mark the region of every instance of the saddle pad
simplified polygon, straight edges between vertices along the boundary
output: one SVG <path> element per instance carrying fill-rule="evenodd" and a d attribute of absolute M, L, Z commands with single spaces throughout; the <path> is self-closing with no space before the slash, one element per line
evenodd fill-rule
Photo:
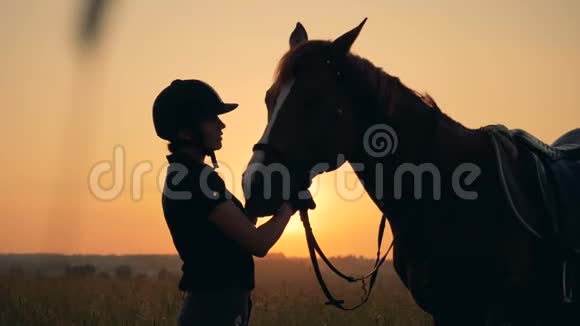
<path fill-rule="evenodd" d="M 537 173 L 532 168 L 530 156 L 526 156 L 512 139 L 508 129 L 500 125 L 483 127 L 490 134 L 495 153 L 496 166 L 498 171 L 498 182 L 503 191 L 503 196 L 506 201 L 507 207 L 511 210 L 513 214 L 526 229 L 540 239 L 542 239 L 547 230 L 551 229 L 551 222 L 547 217 L 549 214 L 542 205 L 543 197 L 541 192 L 537 184 Z"/>
<path fill-rule="evenodd" d="M 575 161 L 571 160 L 557 160 L 559 161 L 548 162 L 552 174 L 554 179 L 554 185 L 559 204 L 559 212 L 558 216 L 559 222 L 559 231 L 563 236 L 566 243 L 578 254 L 580 254 L 580 160 Z"/>
<path fill-rule="evenodd" d="M 506 198 L 514 214 L 527 229 L 539 238 L 544 238 L 545 235 L 553 235 L 567 248 L 580 254 L 580 159 L 572 160 L 572 151 L 567 151 L 553 155 L 546 155 L 548 151 L 537 152 L 537 146 L 530 147 L 530 139 L 521 139 L 522 130 L 510 130 L 500 124 L 483 128 L 490 133 L 496 154 L 496 159 L 501 183 Z M 557 151 L 562 148 L 553 147 Z"/>

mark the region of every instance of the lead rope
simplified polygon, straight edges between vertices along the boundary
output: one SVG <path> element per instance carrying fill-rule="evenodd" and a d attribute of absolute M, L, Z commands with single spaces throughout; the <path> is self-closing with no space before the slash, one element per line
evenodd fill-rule
<path fill-rule="evenodd" d="M 386 259 L 393 246 L 396 236 L 393 239 L 386 253 L 381 258 L 381 246 L 386 224 L 386 216 L 382 215 L 378 236 L 378 246 L 377 255 L 373 269 L 366 275 L 359 277 L 355 277 L 343 274 L 330 262 L 319 246 L 316 240 L 311 227 L 309 219 L 308 210 L 300 210 L 300 215 L 305 231 L 308 248 L 311 261 L 316 277 L 323 292 L 328 300 L 325 305 L 332 305 L 339 309 L 347 311 L 354 310 L 358 308 L 368 301 L 375 283 L 379 270 Z M 318 254 L 324 262 L 335 274 L 351 283 L 356 282 L 362 282 L 363 295 L 360 303 L 352 307 L 344 307 L 344 300 L 336 299 L 332 294 L 328 288 L 321 273 L 316 254 Z M 368 291 L 366 285 L 366 280 L 370 278 Z"/>

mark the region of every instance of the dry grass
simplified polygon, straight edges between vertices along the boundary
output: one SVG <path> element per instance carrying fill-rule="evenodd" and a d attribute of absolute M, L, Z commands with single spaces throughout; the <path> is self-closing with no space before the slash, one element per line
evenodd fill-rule
<path fill-rule="evenodd" d="M 161 280 L 154 278 L 139 277 L 126 280 L 109 279 L 95 276 L 82 278 L 63 277 L 41 277 L 28 274 L 0 276 L 0 325 L 175 325 L 182 298 L 176 287 L 177 277 Z M 432 325 L 431 319 L 414 304 L 410 296 L 400 283 L 389 264 L 383 269 L 371 298 L 365 306 L 353 312 L 345 312 L 324 305 L 324 300 L 308 262 L 302 259 L 265 259 L 256 261 L 256 274 L 257 286 L 253 294 L 254 308 L 252 312 L 252 325 Z M 350 303 L 356 303 L 361 294 L 360 285 L 346 285 L 335 278 L 329 278 L 329 284 L 337 293 L 337 297 L 344 298 Z M 345 267 L 351 272 L 360 272 L 369 267 L 369 260 L 350 259 L 338 260 L 338 265 Z"/>

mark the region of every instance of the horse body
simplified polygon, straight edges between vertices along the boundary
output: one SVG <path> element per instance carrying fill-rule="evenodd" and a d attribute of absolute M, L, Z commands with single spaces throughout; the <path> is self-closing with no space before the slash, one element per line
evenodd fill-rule
<path fill-rule="evenodd" d="M 291 190 L 300 190 L 307 180 L 322 172 L 334 170 L 342 164 L 336 157 L 341 157 L 350 163 L 374 203 L 388 218 L 395 239 L 393 253 L 395 270 L 420 307 L 433 315 L 438 324 L 500 325 L 563 324 L 573 316 L 578 321 L 580 311 L 575 304 L 566 317 L 559 317 L 562 310 L 560 262 L 558 255 L 530 232 L 515 217 L 502 191 L 491 135 L 485 128 L 468 129 L 444 114 L 430 97 L 418 94 L 365 59 L 348 53 L 365 22 L 334 41 L 308 41 L 305 29 L 299 23 L 290 38 L 291 49 L 281 61 L 276 81 L 267 92 L 268 124 L 244 175 L 244 187 L 248 211 L 260 206 L 262 216 L 272 213 L 282 200 L 282 192 L 276 192 L 267 200 L 258 194 L 267 188 L 263 177 L 258 178 L 254 175 L 261 172 L 269 176 L 267 164 L 278 163 L 287 166 Z M 372 155 L 365 143 L 367 132 L 376 126 L 387 126 L 395 132 L 398 142 L 387 155 Z M 542 219 L 546 212 L 539 205 L 528 209 L 527 222 L 541 231 L 545 223 Z M 479 173 L 474 179 L 457 172 L 467 165 L 478 168 Z M 528 176 L 524 169 L 514 169 L 514 179 L 525 180 Z M 514 146 L 511 159 L 517 167 L 522 156 Z M 268 184 L 276 189 L 276 180 Z M 571 141 L 566 136 L 561 142 Z M 327 166 L 320 170 L 319 163 Z"/>
<path fill-rule="evenodd" d="M 377 179 L 374 168 L 357 173 L 359 178 L 379 208 L 388 216 L 396 241 L 394 247 L 394 266 L 399 276 L 421 308 L 442 320 L 455 320 L 473 323 L 500 317 L 496 315 L 548 304 L 550 295 L 543 287 L 546 262 L 540 258 L 544 255 L 540 244 L 528 233 L 510 215 L 497 182 L 497 172 L 493 161 L 489 136 L 483 130 L 468 130 L 425 103 L 412 92 L 405 91 L 400 102 L 393 106 L 406 109 L 377 123 L 387 123 L 396 126 L 402 121 L 415 121 L 422 116 L 431 116 L 437 126 L 433 128 L 404 124 L 406 129 L 397 129 L 400 141 L 399 148 L 414 149 L 392 154 L 382 162 L 366 156 L 361 147 L 359 156 L 352 160 L 366 160 L 365 167 L 383 163 L 385 167 L 383 185 L 395 185 L 395 170 L 403 162 L 411 162 L 416 166 L 431 164 L 437 167 L 441 177 L 441 194 L 439 199 L 433 199 L 432 185 L 424 178 L 422 198 L 417 200 L 414 194 L 413 179 L 402 180 L 403 196 L 395 200 L 390 189 L 383 189 L 383 199 L 377 199 L 375 184 Z M 478 198 L 474 200 L 464 200 L 456 196 L 451 182 L 455 169 L 466 161 L 481 167 L 481 175 L 470 188 L 477 189 Z M 526 316 L 532 316 L 526 311 Z"/>

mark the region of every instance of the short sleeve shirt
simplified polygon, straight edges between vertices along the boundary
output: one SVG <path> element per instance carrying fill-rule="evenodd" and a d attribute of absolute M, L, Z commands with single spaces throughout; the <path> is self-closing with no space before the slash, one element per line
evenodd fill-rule
<path fill-rule="evenodd" d="M 254 289 L 254 264 L 252 255 L 240 247 L 238 243 L 221 232 L 217 226 L 208 219 L 214 208 L 227 200 L 231 200 L 244 212 L 243 206 L 239 200 L 228 191 L 222 178 L 209 166 L 203 163 L 192 160 L 181 154 L 172 154 L 167 156 L 169 163 L 162 199 L 162 204 L 165 218 L 171 234 L 174 244 L 183 263 L 182 268 L 183 273 L 179 286 L 180 290 L 187 291 L 231 288 Z"/>

